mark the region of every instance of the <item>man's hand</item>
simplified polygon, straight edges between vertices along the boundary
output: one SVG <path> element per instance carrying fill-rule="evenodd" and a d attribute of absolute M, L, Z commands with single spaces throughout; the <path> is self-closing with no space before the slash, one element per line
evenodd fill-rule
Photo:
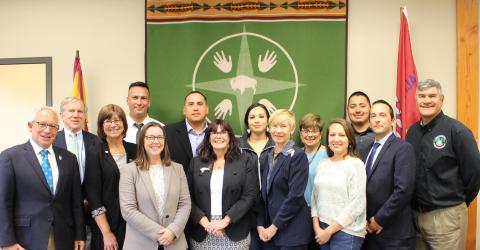
<path fill-rule="evenodd" d="M 81 240 L 74 240 L 74 250 L 84 250 L 85 246 L 85 241 Z"/>
<path fill-rule="evenodd" d="M 15 245 L 11 245 L 3 248 L 3 250 L 25 250 L 22 246 L 18 244 L 13 244 Z"/>
<path fill-rule="evenodd" d="M 380 234 L 383 229 L 383 227 L 381 226 L 376 222 L 374 217 L 371 217 L 369 221 L 369 223 L 367 229 L 370 232 L 368 233 L 373 233 Z"/>

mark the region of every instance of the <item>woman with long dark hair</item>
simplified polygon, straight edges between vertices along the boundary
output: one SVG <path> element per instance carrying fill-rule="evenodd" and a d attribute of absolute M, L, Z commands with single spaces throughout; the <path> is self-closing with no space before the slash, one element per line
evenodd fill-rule
<path fill-rule="evenodd" d="M 199 148 L 198 156 L 192 159 L 187 173 L 192 202 L 192 209 L 188 231 L 192 249 L 249 249 L 250 241 L 249 232 L 253 206 L 258 193 L 258 180 L 256 172 L 256 162 L 252 162 L 250 158 L 242 154 L 232 129 L 229 124 L 222 120 L 216 120 L 210 123 L 205 133 L 205 138 Z"/>

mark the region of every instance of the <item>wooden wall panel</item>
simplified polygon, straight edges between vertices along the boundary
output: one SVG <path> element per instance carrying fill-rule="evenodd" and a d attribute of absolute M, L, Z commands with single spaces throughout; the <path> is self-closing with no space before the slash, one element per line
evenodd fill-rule
<path fill-rule="evenodd" d="M 478 0 L 456 0 L 457 54 L 457 119 L 466 125 L 474 134 L 476 139 L 478 140 L 478 65 Z M 476 229 L 477 225 L 476 220 L 477 203 L 476 200 L 469 205 L 468 218 L 467 249 L 475 249 L 476 243 Z"/>

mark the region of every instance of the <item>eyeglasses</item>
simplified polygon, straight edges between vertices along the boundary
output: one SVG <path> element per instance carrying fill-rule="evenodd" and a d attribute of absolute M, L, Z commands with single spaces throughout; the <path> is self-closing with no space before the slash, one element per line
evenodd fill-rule
<path fill-rule="evenodd" d="M 309 129 L 303 128 L 301 129 L 301 133 L 308 135 L 309 134 L 315 134 L 320 133 L 320 131 L 315 129 L 311 130 L 313 129 Z"/>
<path fill-rule="evenodd" d="M 121 122 L 121 120 L 117 119 L 115 120 L 104 120 L 103 123 L 105 125 L 119 125 Z"/>
<path fill-rule="evenodd" d="M 152 136 L 145 136 L 145 141 L 146 139 L 149 143 L 153 143 L 156 140 L 160 141 L 158 142 L 163 142 L 165 140 L 164 136 L 156 136 L 150 135 Z"/>
<path fill-rule="evenodd" d="M 222 131 L 212 131 L 211 134 L 214 135 L 224 135 L 228 134 L 228 132 L 224 130 Z"/>
<path fill-rule="evenodd" d="M 48 127 L 53 130 L 57 130 L 56 131 L 59 129 L 59 125 L 55 124 L 50 124 L 42 122 L 34 121 L 34 123 L 36 123 L 40 129 L 44 130 L 45 129 Z"/>

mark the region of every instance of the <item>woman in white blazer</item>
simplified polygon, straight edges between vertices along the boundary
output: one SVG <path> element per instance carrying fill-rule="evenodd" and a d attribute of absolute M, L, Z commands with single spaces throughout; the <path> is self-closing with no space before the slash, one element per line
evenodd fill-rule
<path fill-rule="evenodd" d="M 184 233 L 184 229 L 190 214 L 191 204 L 187 181 L 183 168 L 180 164 L 171 161 L 166 140 L 164 128 L 159 123 L 152 122 L 145 125 L 140 133 L 137 148 L 137 157 L 135 161 L 122 168 L 119 186 L 121 212 L 127 224 L 126 234 L 123 249 L 128 250 L 138 249 L 145 250 L 155 250 L 159 249 L 172 250 L 183 250 L 188 248 Z"/>

